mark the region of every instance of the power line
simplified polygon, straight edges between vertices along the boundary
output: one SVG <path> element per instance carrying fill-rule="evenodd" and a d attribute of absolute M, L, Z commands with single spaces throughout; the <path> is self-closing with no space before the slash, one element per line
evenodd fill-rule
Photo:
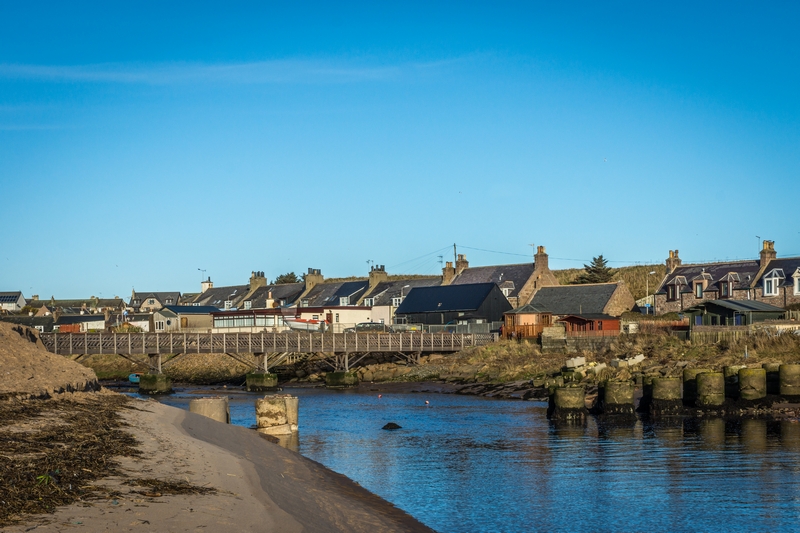
<path fill-rule="evenodd" d="M 450 248 L 449 245 L 434 251 L 412 259 L 387 267 L 391 270 L 399 266 L 408 264 L 438 253 Z"/>
<path fill-rule="evenodd" d="M 462 248 L 472 250 L 498 254 L 511 255 L 525 257 L 531 257 L 527 254 L 523 254 L 507 252 L 498 251 L 476 248 L 470 247 L 462 245 L 458 245 L 459 248 Z"/>

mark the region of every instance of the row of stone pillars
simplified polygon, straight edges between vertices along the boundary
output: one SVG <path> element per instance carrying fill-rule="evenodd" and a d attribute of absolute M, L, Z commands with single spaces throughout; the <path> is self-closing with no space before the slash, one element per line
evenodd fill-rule
<path fill-rule="evenodd" d="M 708 369 L 685 369 L 682 377 L 662 377 L 658 375 L 644 376 L 642 395 L 638 410 L 655 415 L 671 415 L 683 413 L 685 406 L 708 410 L 717 410 L 724 406 L 727 398 L 745 401 L 742 406 L 749 404 L 756 405 L 769 394 L 793 401 L 800 401 L 800 364 L 776 364 L 768 363 L 759 368 L 748 368 L 740 366 L 726 366 L 721 373 Z M 599 388 L 598 401 L 592 409 L 599 414 L 634 415 L 634 401 L 635 383 L 628 381 L 607 381 Z M 582 420 L 589 412 L 585 404 L 585 392 L 582 386 L 551 386 L 548 417 L 563 420 Z"/>

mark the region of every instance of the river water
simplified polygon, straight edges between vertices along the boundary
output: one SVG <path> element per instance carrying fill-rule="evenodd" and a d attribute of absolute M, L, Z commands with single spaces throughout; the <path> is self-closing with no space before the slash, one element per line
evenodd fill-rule
<path fill-rule="evenodd" d="M 800 423 L 749 420 L 733 423 L 717 419 L 609 424 L 591 417 L 584 425 L 558 426 L 546 420 L 544 403 L 496 400 L 447 394 L 409 393 L 351 391 L 299 388 L 284 390 L 300 398 L 298 452 L 354 480 L 439 532 L 604 531 L 795 531 L 800 529 Z M 230 393 L 232 423 L 248 427 L 255 425 L 254 403 L 262 394 Z M 163 403 L 187 409 L 190 398 L 221 391 L 193 388 L 160 399 Z M 390 421 L 403 427 L 392 432 L 380 429 Z"/>

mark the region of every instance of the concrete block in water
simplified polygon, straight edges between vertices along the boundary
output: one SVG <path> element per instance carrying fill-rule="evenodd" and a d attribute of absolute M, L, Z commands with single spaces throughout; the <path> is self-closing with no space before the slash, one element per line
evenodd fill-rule
<path fill-rule="evenodd" d="M 683 408 L 682 399 L 682 378 L 676 378 L 658 377 L 652 379 L 652 399 L 650 405 L 651 414 L 656 415 L 670 415 L 679 414 Z"/>
<path fill-rule="evenodd" d="M 326 388 L 348 388 L 357 386 L 359 382 L 357 375 L 352 372 L 331 372 L 326 375 Z"/>
<path fill-rule="evenodd" d="M 695 404 L 699 407 L 717 407 L 723 405 L 725 400 L 725 381 L 723 372 L 709 372 L 698 373 L 695 378 L 696 382 L 696 395 Z"/>
<path fill-rule="evenodd" d="M 227 397 L 209 397 L 205 398 L 199 398 L 190 400 L 189 405 L 189 411 L 195 413 L 202 415 L 222 423 L 230 423 L 230 418 L 229 401 Z"/>
<path fill-rule="evenodd" d="M 598 375 L 603 369 L 607 368 L 607 364 L 605 363 L 600 363 L 596 365 L 590 370 L 596 375 Z"/>
<path fill-rule="evenodd" d="M 670 401 L 683 399 L 682 398 L 681 378 L 663 377 L 657 377 L 652 380 L 652 395 L 654 400 L 665 400 Z"/>
<path fill-rule="evenodd" d="M 604 414 L 634 414 L 634 393 L 635 387 L 633 383 L 628 381 L 606 381 L 603 386 L 603 398 L 602 409 Z"/>
<path fill-rule="evenodd" d="M 739 370 L 746 367 L 743 365 L 734 365 L 730 366 L 724 366 L 723 370 L 726 386 L 726 396 L 733 398 L 738 398 L 739 396 L 738 374 Z"/>
<path fill-rule="evenodd" d="M 743 368 L 738 371 L 739 387 L 739 395 L 741 399 L 748 400 L 757 400 L 765 398 L 766 394 L 766 371 L 762 368 Z"/>
<path fill-rule="evenodd" d="M 139 387 L 139 392 L 142 394 L 164 394 L 172 392 L 171 379 L 164 374 L 144 374 L 140 376 Z"/>
<path fill-rule="evenodd" d="M 625 360 L 618 359 L 614 359 L 612 360 L 611 361 L 611 366 L 614 368 L 624 368 L 628 366 L 628 362 Z"/>
<path fill-rule="evenodd" d="M 568 359 L 566 362 L 566 367 L 569 368 L 575 368 L 586 365 L 586 361 L 585 357 L 576 357 L 574 358 Z"/>
<path fill-rule="evenodd" d="M 267 373 L 248 373 L 246 376 L 246 390 L 252 392 L 264 392 L 276 389 L 277 388 L 278 382 L 278 378 L 277 374 Z"/>
<path fill-rule="evenodd" d="M 701 373 L 711 372 L 711 369 L 705 368 L 685 368 L 683 371 L 683 400 L 686 405 L 692 405 L 695 403 L 697 392 L 696 376 Z"/>
<path fill-rule="evenodd" d="M 800 364 L 782 364 L 779 368 L 779 394 L 783 396 L 800 396 Z"/>
<path fill-rule="evenodd" d="M 583 420 L 588 412 L 585 406 L 585 391 L 583 387 L 560 387 L 555 389 L 550 398 L 550 405 L 548 411 L 548 417 L 552 419 L 563 420 Z"/>
<path fill-rule="evenodd" d="M 298 399 L 290 395 L 269 395 L 256 401 L 256 416 L 257 430 L 262 433 L 275 435 L 290 434 L 298 429 L 297 423 L 298 415 Z"/>

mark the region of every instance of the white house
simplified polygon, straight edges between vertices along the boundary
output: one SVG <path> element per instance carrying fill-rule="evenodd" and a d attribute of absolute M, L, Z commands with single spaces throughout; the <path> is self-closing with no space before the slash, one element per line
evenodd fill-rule
<path fill-rule="evenodd" d="M 27 303 L 20 290 L 13 292 L 0 292 L 0 309 L 9 312 L 19 312 Z"/>

